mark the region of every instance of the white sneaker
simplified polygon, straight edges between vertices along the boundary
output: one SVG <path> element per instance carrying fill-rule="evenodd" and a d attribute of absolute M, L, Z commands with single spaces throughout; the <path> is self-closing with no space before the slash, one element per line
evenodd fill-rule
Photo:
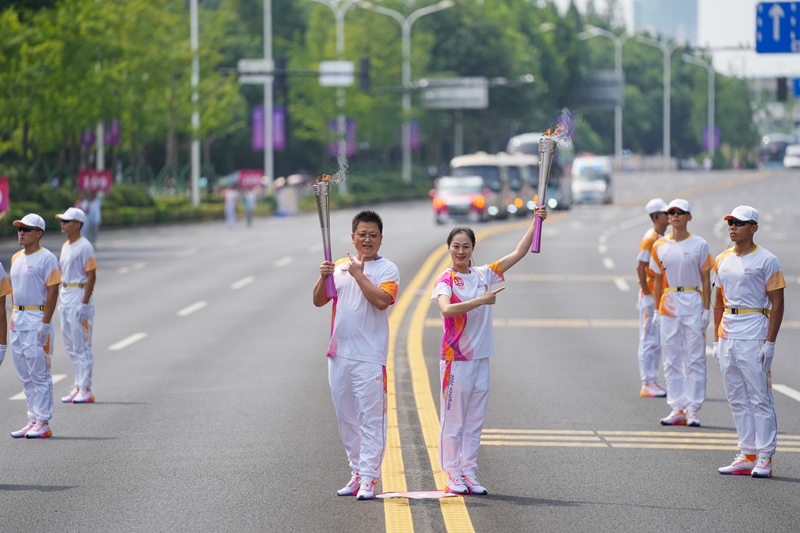
<path fill-rule="evenodd" d="M 662 388 L 656 384 L 644 383 L 640 391 L 640 397 L 666 397 L 666 391 Z"/>
<path fill-rule="evenodd" d="M 67 396 L 63 396 L 60 400 L 64 403 L 72 403 L 72 402 L 75 397 L 80 391 L 79 387 L 74 387 Z"/>
<path fill-rule="evenodd" d="M 701 426 L 701 424 L 697 413 L 693 411 L 687 411 L 686 416 L 686 426 L 699 427 Z"/>
<path fill-rule="evenodd" d="M 370 480 L 369 478 L 365 478 L 361 480 L 360 487 L 357 493 L 357 500 L 370 500 L 375 499 L 375 488 L 378 482 L 378 479 Z"/>
<path fill-rule="evenodd" d="M 337 491 L 338 496 L 351 496 L 355 495 L 359 491 L 361 478 L 355 473 L 351 478 L 349 482 L 342 488 Z"/>
<path fill-rule="evenodd" d="M 683 410 L 673 410 L 668 416 L 660 420 L 661 425 L 686 425 L 686 416 Z"/>
<path fill-rule="evenodd" d="M 768 478 L 772 477 L 772 462 L 771 458 L 763 455 L 759 455 L 755 467 L 752 469 L 751 476 L 755 478 Z"/>
<path fill-rule="evenodd" d="M 477 478 L 473 476 L 468 476 L 464 475 L 466 476 L 462 476 L 462 480 L 468 490 L 470 494 L 477 495 L 488 495 L 488 490 L 478 482 Z"/>
<path fill-rule="evenodd" d="M 756 466 L 756 462 L 748 459 L 745 454 L 739 453 L 734 459 L 732 463 L 728 466 L 718 468 L 719 473 L 726 475 L 751 475 L 752 469 Z"/>
<path fill-rule="evenodd" d="M 91 390 L 88 388 L 87 389 L 83 389 L 76 395 L 72 401 L 72 403 L 91 403 L 96 402 Z"/>
<path fill-rule="evenodd" d="M 11 433 L 11 437 L 16 438 L 22 438 L 35 426 L 35 422 L 28 422 L 28 424 L 22 428 L 18 430 Z"/>
<path fill-rule="evenodd" d="M 448 480 L 445 488 L 445 492 L 455 494 L 464 495 L 469 494 L 469 490 L 463 479 L 459 477 L 455 479 L 448 476 Z"/>
<path fill-rule="evenodd" d="M 48 422 L 37 422 L 24 436 L 29 439 L 38 438 L 47 438 L 52 436 L 52 432 Z"/>

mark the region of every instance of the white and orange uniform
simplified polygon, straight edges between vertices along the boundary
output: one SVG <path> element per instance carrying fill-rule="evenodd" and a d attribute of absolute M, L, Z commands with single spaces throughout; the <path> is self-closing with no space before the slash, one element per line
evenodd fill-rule
<path fill-rule="evenodd" d="M 91 388 L 93 364 L 92 341 L 94 306 L 93 296 L 88 303 L 90 312 L 88 321 L 80 323 L 76 315 L 83 300 L 86 284 L 88 280 L 87 272 L 98 269 L 94 249 L 87 238 L 81 237 L 73 243 L 66 241 L 62 247 L 59 261 L 62 275 L 58 308 L 65 349 L 71 361 L 75 373 L 74 388 L 85 389 Z"/>
<path fill-rule="evenodd" d="M 26 397 L 29 421 L 36 423 L 49 421 L 52 415 L 53 405 L 53 385 L 50 370 L 50 364 L 53 351 L 54 332 L 51 323 L 48 341 L 43 347 L 37 343 L 37 330 L 43 319 L 48 287 L 62 282 L 58 259 L 48 249 L 40 248 L 34 254 L 26 255 L 21 249 L 11 259 L 10 279 L 13 293 L 13 305 L 9 338 L 15 367 Z"/>
<path fill-rule="evenodd" d="M 349 259 L 345 258 L 336 261 L 333 276 L 337 294 L 333 301 L 331 338 L 327 352 L 329 381 L 340 434 L 353 475 L 361 476 L 362 481 L 379 479 L 386 442 L 387 421 L 386 378 L 386 365 L 389 343 L 388 309 L 380 310 L 368 302 L 354 277 L 348 273 Z M 399 272 L 395 264 L 382 257 L 363 262 L 364 274 L 373 284 L 392 296 L 393 305 L 399 289 Z"/>
<path fill-rule="evenodd" d="M 721 291 L 726 310 L 759 309 L 764 312 L 750 312 L 739 314 L 724 312 L 718 329 L 719 345 L 719 361 L 727 398 L 731 408 L 739 440 L 739 448 L 742 454 L 773 456 L 777 441 L 777 422 L 772 389 L 770 369 L 765 371 L 758 359 L 761 348 L 768 335 L 769 319 L 766 314 L 771 304 L 767 292 L 787 287 L 777 257 L 759 245 L 752 253 L 739 257 L 730 248 L 717 256 L 715 267 L 716 276 L 714 285 Z"/>
<path fill-rule="evenodd" d="M 648 316 L 647 311 L 643 303 L 644 293 L 640 288 L 638 300 L 639 320 L 639 336 L 638 359 L 640 371 L 640 377 L 643 384 L 652 384 L 657 383 L 658 373 L 658 367 L 661 356 L 660 338 L 658 325 L 653 323 L 652 316 Z M 646 264 L 645 269 L 647 284 L 652 295 L 654 285 L 654 272 L 649 266 L 653 244 L 662 237 L 651 227 L 643 236 L 637 257 L 638 261 Z"/>
<path fill-rule="evenodd" d="M 442 394 L 440 401 L 440 459 L 442 470 L 453 479 L 459 479 L 463 476 L 476 476 L 478 452 L 487 405 L 490 386 L 489 358 L 495 354 L 492 325 L 492 305 L 482 305 L 459 316 L 443 318 L 444 331 L 441 350 L 440 375 Z M 458 303 L 482 297 L 486 285 L 491 292 L 493 283 L 505 281 L 500 261 L 488 265 L 470 268 L 468 275 L 449 268 L 440 275 L 436 282 L 431 298 L 435 303 L 440 295 L 448 296 L 451 303 Z"/>
<path fill-rule="evenodd" d="M 654 244 L 651 256 L 650 267 L 655 274 L 662 274 L 663 290 L 660 302 L 656 302 L 659 318 L 659 326 L 668 404 L 675 410 L 699 411 L 705 399 L 706 373 L 705 337 L 702 325 L 703 306 L 701 273 L 711 270 L 714 264 L 707 242 L 699 236 L 691 234 L 680 242 L 673 240 L 672 235 L 658 239 Z"/>

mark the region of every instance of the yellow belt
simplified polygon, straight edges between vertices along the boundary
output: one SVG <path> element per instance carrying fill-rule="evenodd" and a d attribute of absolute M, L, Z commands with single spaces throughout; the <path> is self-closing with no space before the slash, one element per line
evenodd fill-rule
<path fill-rule="evenodd" d="M 45 305 L 35 306 L 18 306 L 14 305 L 13 309 L 21 311 L 36 310 L 40 311 L 44 311 L 45 309 Z"/>
<path fill-rule="evenodd" d="M 723 312 L 726 314 L 738 314 L 759 313 L 769 317 L 770 315 L 770 309 L 746 308 L 725 308 Z"/>
<path fill-rule="evenodd" d="M 86 284 L 82 283 L 63 283 L 62 286 L 68 288 L 84 288 Z"/>
<path fill-rule="evenodd" d="M 699 287 L 668 287 L 663 289 L 663 292 L 684 292 L 688 291 L 701 292 Z"/>

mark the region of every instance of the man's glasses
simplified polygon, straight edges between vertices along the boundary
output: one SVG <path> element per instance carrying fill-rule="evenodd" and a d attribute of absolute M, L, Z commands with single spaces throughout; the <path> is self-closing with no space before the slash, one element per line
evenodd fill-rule
<path fill-rule="evenodd" d="M 743 221 L 736 219 L 728 219 L 727 222 L 729 227 L 734 226 L 741 227 L 746 225 L 747 224 L 751 224 L 754 222 L 750 221 Z"/>
<path fill-rule="evenodd" d="M 668 211 L 668 215 L 673 216 L 678 216 L 687 214 L 687 212 L 682 210 L 670 210 L 672 211 Z"/>
<path fill-rule="evenodd" d="M 21 226 L 22 227 L 18 227 L 18 232 L 28 233 L 32 231 L 33 231 L 34 228 Z"/>

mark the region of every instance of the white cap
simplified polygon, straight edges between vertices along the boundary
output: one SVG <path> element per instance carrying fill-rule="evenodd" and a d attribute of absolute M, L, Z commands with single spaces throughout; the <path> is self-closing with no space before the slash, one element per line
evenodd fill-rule
<path fill-rule="evenodd" d="M 667 207 L 667 212 L 672 209 L 678 209 L 688 213 L 691 212 L 689 202 L 684 199 L 673 199 Z"/>
<path fill-rule="evenodd" d="M 75 207 L 70 207 L 62 214 L 56 215 L 56 218 L 62 221 L 66 222 L 76 220 L 82 223 L 86 224 L 86 216 L 83 210 Z"/>
<path fill-rule="evenodd" d="M 654 198 L 647 203 L 645 207 L 646 211 L 648 215 L 661 212 L 667 212 L 667 204 L 663 199 L 659 198 Z"/>
<path fill-rule="evenodd" d="M 752 221 L 758 224 L 759 220 L 759 215 L 756 209 L 750 206 L 740 205 L 735 208 L 730 214 L 724 217 L 724 220 L 737 219 L 745 222 Z"/>
<path fill-rule="evenodd" d="M 41 229 L 44 233 L 45 229 L 45 223 L 44 219 L 40 216 L 36 214 L 31 213 L 24 216 L 21 220 L 17 220 L 12 223 L 17 227 L 24 226 Z"/>

